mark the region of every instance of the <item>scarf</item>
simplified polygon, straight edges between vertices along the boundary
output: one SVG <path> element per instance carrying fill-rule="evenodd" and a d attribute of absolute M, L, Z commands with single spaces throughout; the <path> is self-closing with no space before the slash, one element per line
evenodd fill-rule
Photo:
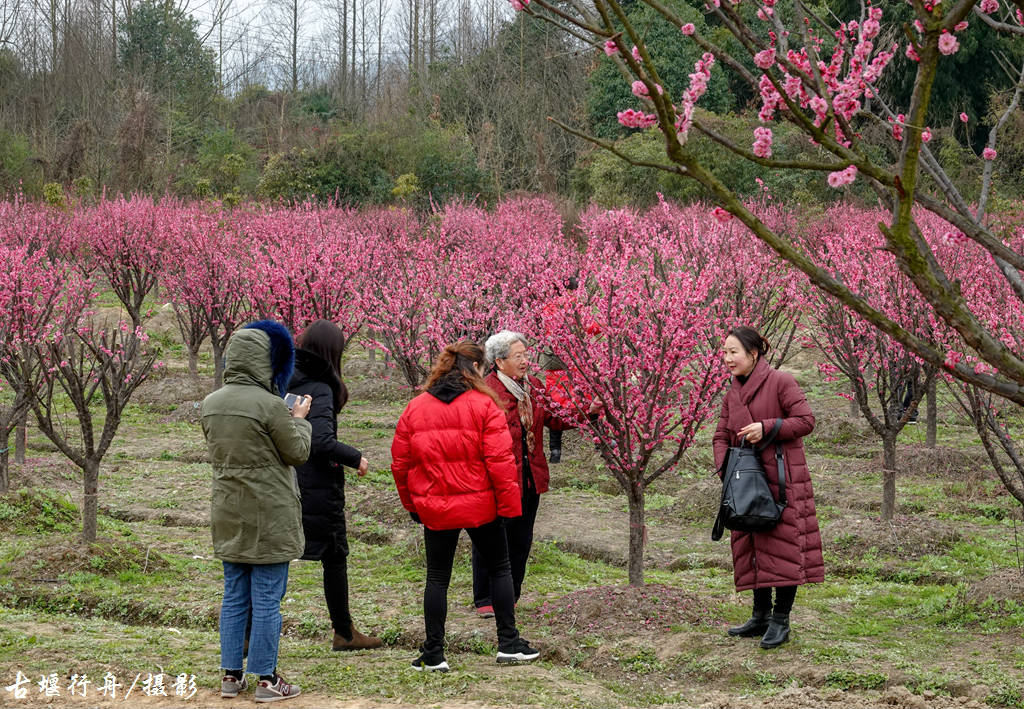
<path fill-rule="evenodd" d="M 521 385 L 516 381 L 499 370 L 495 370 L 498 378 L 509 392 L 516 398 L 519 417 L 526 437 L 528 451 L 532 455 L 535 448 L 535 438 L 532 433 L 533 421 L 533 409 L 529 389 L 529 380 L 524 378 L 524 385 Z"/>

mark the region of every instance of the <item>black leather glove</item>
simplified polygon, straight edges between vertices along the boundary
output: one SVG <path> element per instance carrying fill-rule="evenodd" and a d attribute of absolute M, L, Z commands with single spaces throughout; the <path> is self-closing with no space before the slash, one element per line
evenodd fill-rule
<path fill-rule="evenodd" d="M 414 523 L 421 524 L 422 524 L 422 522 L 419 516 L 416 512 L 410 511 L 409 513 L 410 517 Z"/>

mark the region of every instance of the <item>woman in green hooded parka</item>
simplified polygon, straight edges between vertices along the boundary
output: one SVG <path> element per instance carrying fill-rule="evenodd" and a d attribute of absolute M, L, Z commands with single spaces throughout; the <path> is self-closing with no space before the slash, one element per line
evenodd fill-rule
<path fill-rule="evenodd" d="M 284 682 L 276 672 L 281 622 L 280 604 L 287 585 L 289 562 L 303 555 L 304 545 L 300 498 L 294 467 L 305 462 L 310 452 L 311 426 L 305 419 L 310 407 L 309 397 L 302 397 L 290 411 L 282 398 L 294 367 L 294 344 L 287 328 L 274 321 L 257 321 L 234 333 L 226 349 L 225 385 L 205 398 L 202 407 L 202 425 L 213 469 L 211 520 L 214 553 L 224 564 L 224 595 L 220 617 L 222 697 L 234 697 L 247 688 L 243 665 L 246 628 L 251 616 L 248 650 L 248 671 L 259 676 L 254 699 L 260 703 L 295 697 L 301 692 L 298 686 Z"/>

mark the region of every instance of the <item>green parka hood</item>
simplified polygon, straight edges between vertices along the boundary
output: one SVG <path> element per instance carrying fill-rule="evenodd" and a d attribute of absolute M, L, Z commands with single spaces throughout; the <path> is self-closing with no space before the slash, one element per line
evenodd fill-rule
<path fill-rule="evenodd" d="M 202 408 L 202 426 L 207 441 L 213 472 L 211 496 L 211 525 L 215 556 L 225 561 L 254 564 L 282 563 L 300 557 L 305 545 L 302 526 L 299 492 L 293 467 L 306 461 L 310 452 L 311 426 L 306 420 L 293 417 L 278 392 L 277 375 L 283 369 L 272 367 L 274 336 L 261 329 L 244 329 L 235 333 L 226 350 L 225 385 L 205 398 Z"/>

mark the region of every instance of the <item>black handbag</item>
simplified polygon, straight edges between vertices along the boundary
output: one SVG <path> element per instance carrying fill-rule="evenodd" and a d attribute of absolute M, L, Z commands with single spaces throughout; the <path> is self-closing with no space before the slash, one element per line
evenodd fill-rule
<path fill-rule="evenodd" d="M 779 498 L 777 502 L 771 492 L 760 456 L 764 446 L 756 447 L 747 446 L 742 438 L 740 446 L 730 447 L 726 459 L 720 507 L 711 535 L 713 541 L 721 539 L 724 529 L 748 532 L 765 532 L 777 526 L 787 505 L 785 482 L 785 466 L 781 445 L 776 443 L 776 458 L 779 487 Z M 768 440 L 773 439 L 781 426 L 781 417 L 776 422 Z"/>

